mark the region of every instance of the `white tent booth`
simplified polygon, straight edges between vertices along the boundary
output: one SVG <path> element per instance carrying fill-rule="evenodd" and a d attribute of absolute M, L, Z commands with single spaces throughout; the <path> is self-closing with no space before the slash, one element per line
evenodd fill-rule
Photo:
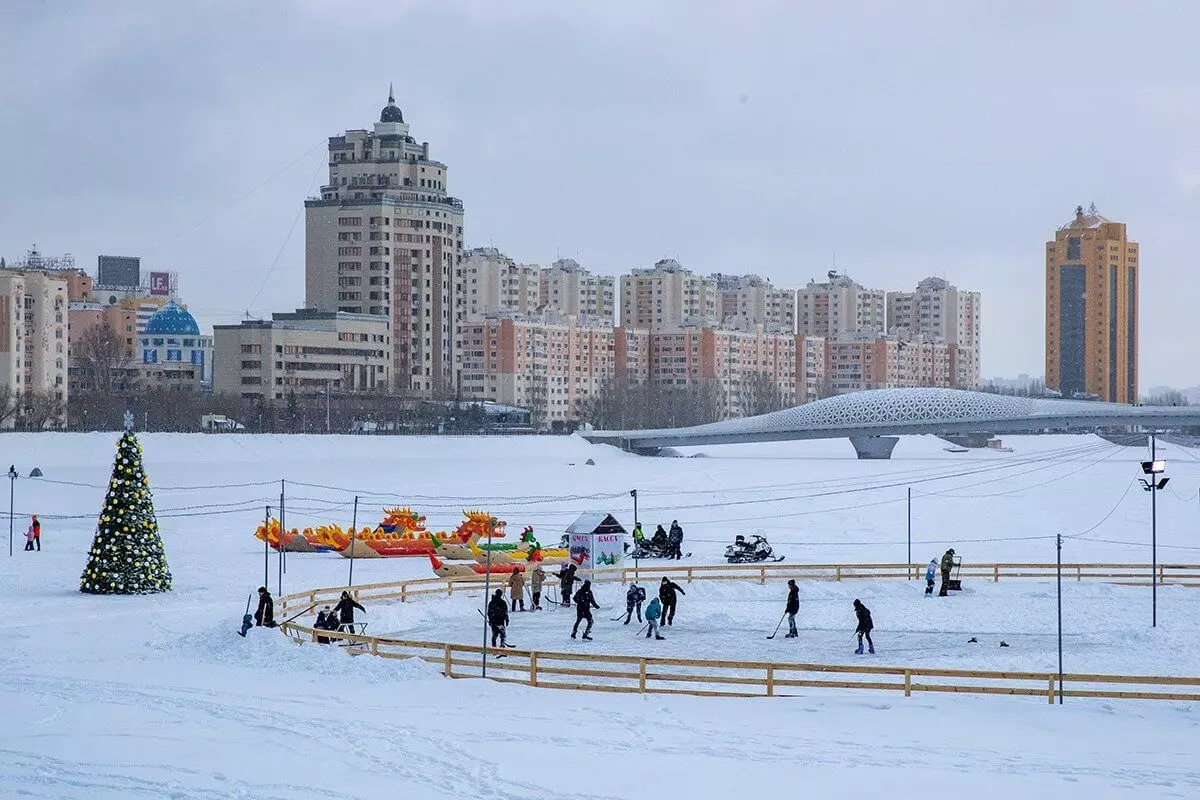
<path fill-rule="evenodd" d="M 601 511 L 588 511 L 580 515 L 565 531 L 569 536 L 570 558 L 582 570 L 588 570 L 622 566 L 626 531 L 612 513 Z"/>

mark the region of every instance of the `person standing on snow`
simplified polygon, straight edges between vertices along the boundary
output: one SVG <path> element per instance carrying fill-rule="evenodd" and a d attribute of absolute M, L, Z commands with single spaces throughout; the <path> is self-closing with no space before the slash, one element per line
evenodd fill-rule
<path fill-rule="evenodd" d="M 348 591 L 342 591 L 339 602 L 334 606 L 334 611 L 338 616 L 338 630 L 348 630 L 351 634 L 355 633 L 354 608 L 365 612 L 365 608 L 352 599 Z"/>
<path fill-rule="evenodd" d="M 799 594 L 798 587 L 794 579 L 788 580 L 788 594 L 785 609 L 789 624 L 789 632 L 784 638 L 796 638 L 798 634 L 795 619 L 799 609 Z"/>
<path fill-rule="evenodd" d="M 677 600 L 677 593 L 686 595 L 685 591 L 679 586 L 664 576 L 659 587 L 659 598 L 662 604 L 662 625 L 667 626 L 673 626 L 673 620 L 675 615 Z"/>
<path fill-rule="evenodd" d="M 254 616 L 255 626 L 275 627 L 273 612 L 273 600 L 266 586 L 258 588 L 259 603 Z"/>
<path fill-rule="evenodd" d="M 627 615 L 624 624 L 628 625 L 635 611 L 639 622 L 642 622 L 642 604 L 646 597 L 646 591 L 635 583 L 631 584 L 627 592 L 626 600 L 627 602 Z"/>
<path fill-rule="evenodd" d="M 651 600 L 645 612 L 645 617 L 647 624 L 647 629 L 646 638 L 650 638 L 652 634 L 656 640 L 662 640 L 666 637 L 661 636 L 659 632 L 659 622 L 662 611 L 661 601 L 656 597 Z"/>
<path fill-rule="evenodd" d="M 559 576 L 561 596 L 561 604 L 566 607 L 571 607 L 572 590 L 576 579 L 576 573 L 577 569 L 574 563 L 567 563 L 560 569 Z"/>
<path fill-rule="evenodd" d="M 580 622 L 586 620 L 587 622 L 582 638 L 586 640 L 591 640 L 590 634 L 593 624 L 592 608 L 599 609 L 592 592 L 590 580 L 584 580 L 581 588 L 575 593 L 574 598 L 576 605 L 577 618 L 571 633 L 571 638 L 575 639 Z"/>
<path fill-rule="evenodd" d="M 927 584 L 925 594 L 928 597 L 932 597 L 938 566 L 936 558 L 931 558 L 926 570 L 925 577 Z"/>
<path fill-rule="evenodd" d="M 313 627 L 317 630 L 336 630 L 337 626 L 336 616 L 327 604 L 318 614 Z M 317 643 L 324 644 L 328 644 L 330 641 L 328 637 L 318 635 L 316 638 Z"/>
<path fill-rule="evenodd" d="M 869 650 L 869 654 L 875 654 L 874 648 L 870 633 L 873 628 L 873 623 L 870 610 L 859 600 L 855 599 L 853 605 L 857 620 L 856 632 L 858 639 L 858 646 L 854 654 L 863 654 L 863 638 L 865 635 Z"/>
<path fill-rule="evenodd" d="M 492 630 L 491 647 L 497 647 L 497 641 L 500 647 L 507 647 L 506 629 L 509 619 L 508 607 L 504 599 L 502 589 L 496 589 L 487 607 L 487 620 Z"/>
<path fill-rule="evenodd" d="M 953 566 L 955 553 L 954 549 L 950 548 L 943 556 L 940 563 L 942 578 L 942 582 L 938 596 L 943 597 L 948 595 L 948 587 Z"/>
<path fill-rule="evenodd" d="M 23 551 L 33 551 L 35 539 L 37 535 L 33 523 L 28 528 L 25 535 L 27 541 Z"/>
<path fill-rule="evenodd" d="M 671 526 L 668 536 L 668 559 L 680 560 L 682 558 L 681 547 L 683 539 L 683 531 L 677 520 L 673 520 Z"/>
<path fill-rule="evenodd" d="M 643 544 L 645 537 L 640 522 L 637 522 L 632 531 L 632 537 L 635 548 Z"/>
<path fill-rule="evenodd" d="M 539 562 L 535 567 L 531 575 L 532 610 L 542 610 L 540 603 L 543 582 L 546 576 L 542 566 Z"/>
<path fill-rule="evenodd" d="M 521 612 L 525 610 L 524 595 L 525 579 L 522 566 L 517 566 L 511 574 L 507 582 L 510 590 L 511 604 L 512 611 L 517 611 L 519 602 Z"/>

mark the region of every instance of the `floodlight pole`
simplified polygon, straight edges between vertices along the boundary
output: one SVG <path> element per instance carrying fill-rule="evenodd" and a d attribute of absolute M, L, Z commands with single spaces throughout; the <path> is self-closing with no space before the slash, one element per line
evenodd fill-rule
<path fill-rule="evenodd" d="M 912 491 L 910 486 L 907 490 L 907 561 L 909 569 L 913 569 L 911 550 L 912 518 Z M 909 580 L 914 576 L 909 572 Z"/>
<path fill-rule="evenodd" d="M 1057 560 L 1057 608 L 1058 648 L 1058 704 L 1063 704 L 1063 645 L 1062 622 L 1062 537 L 1060 533 L 1056 538 Z"/>
<path fill-rule="evenodd" d="M 1152 572 L 1151 576 L 1152 586 L 1152 628 L 1157 626 L 1157 571 L 1156 530 L 1156 499 L 1158 483 L 1158 475 L 1151 473 L 1152 527 Z M 1150 435 L 1151 453 L 1150 462 L 1156 461 L 1156 437 L 1153 430 Z"/>
<path fill-rule="evenodd" d="M 633 489 L 629 492 L 633 500 L 635 522 L 634 523 L 635 530 L 639 525 L 638 514 L 638 489 Z M 639 578 L 639 566 L 638 549 L 639 543 L 635 538 L 633 554 L 635 562 L 635 583 Z"/>
<path fill-rule="evenodd" d="M 488 531 L 487 550 L 485 560 L 484 614 L 482 660 L 481 677 L 486 678 L 486 672 L 488 652 L 488 635 L 489 621 L 487 617 L 490 601 L 490 584 L 492 548 L 491 526 L 489 525 Z"/>
<path fill-rule="evenodd" d="M 269 587 L 269 533 L 270 511 L 270 505 L 265 506 L 264 529 L 264 578 L 263 587 Z"/>
<path fill-rule="evenodd" d="M 357 511 L 359 496 L 354 496 L 350 543 L 350 560 L 348 582 L 348 587 L 353 587 L 353 569 L 355 557 L 356 543 L 357 519 Z"/>
<path fill-rule="evenodd" d="M 9 556 L 13 556 L 14 518 L 15 479 L 18 475 L 15 469 L 15 465 L 11 465 L 7 475 L 10 479 L 10 507 L 9 520 L 10 524 L 9 539 Z"/>

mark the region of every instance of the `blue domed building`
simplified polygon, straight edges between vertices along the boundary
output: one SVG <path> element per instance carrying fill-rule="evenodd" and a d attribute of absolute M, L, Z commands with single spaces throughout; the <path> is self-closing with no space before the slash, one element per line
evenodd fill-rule
<path fill-rule="evenodd" d="M 146 388 L 179 391 L 195 391 L 210 388 L 213 341 L 211 336 L 203 335 L 193 315 L 174 301 L 170 301 L 150 317 L 141 334 L 143 384 Z"/>

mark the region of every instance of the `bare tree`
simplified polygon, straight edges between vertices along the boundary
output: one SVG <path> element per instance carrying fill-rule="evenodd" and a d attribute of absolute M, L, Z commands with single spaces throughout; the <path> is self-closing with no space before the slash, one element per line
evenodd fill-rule
<path fill-rule="evenodd" d="M 79 338 L 78 342 L 73 346 L 77 367 L 84 371 L 89 385 L 101 394 L 109 394 L 118 389 L 122 389 L 130 364 L 125 344 L 115 330 L 105 322 L 88 328 Z"/>
<path fill-rule="evenodd" d="M 20 414 L 20 426 L 30 430 L 41 430 L 48 427 L 57 428 L 61 426 L 65 417 L 66 405 L 53 390 L 26 393 Z"/>
<path fill-rule="evenodd" d="M 14 392 L 11 386 L 5 385 L 0 387 L 0 427 L 6 427 L 9 422 L 15 422 L 20 413 L 21 407 L 21 397 L 18 393 Z"/>
<path fill-rule="evenodd" d="M 756 371 L 744 376 L 740 385 L 740 403 L 742 411 L 745 416 L 754 416 L 780 410 L 785 407 L 785 401 L 783 389 L 773 375 L 766 372 Z"/>

